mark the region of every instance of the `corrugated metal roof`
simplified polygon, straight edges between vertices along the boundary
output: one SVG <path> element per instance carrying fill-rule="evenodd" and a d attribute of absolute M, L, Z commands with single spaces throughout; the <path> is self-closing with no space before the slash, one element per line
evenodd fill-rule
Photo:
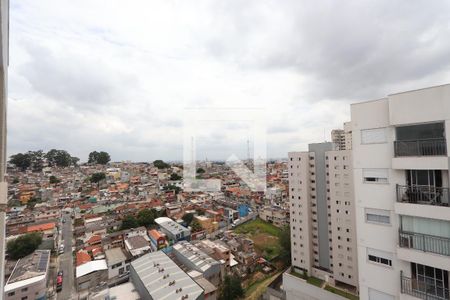
<path fill-rule="evenodd" d="M 169 258 L 166 254 L 161 251 L 156 251 L 158 252 L 149 253 L 135 260 L 131 264 L 132 268 L 135 270 L 143 284 L 153 299 L 163 300 L 168 299 L 181 299 L 181 296 L 188 295 L 188 299 L 196 299 L 203 294 L 203 289 Z"/>

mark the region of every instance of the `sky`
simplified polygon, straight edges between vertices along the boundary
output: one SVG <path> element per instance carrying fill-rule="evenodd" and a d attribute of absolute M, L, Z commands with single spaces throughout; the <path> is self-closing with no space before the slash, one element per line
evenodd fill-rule
<path fill-rule="evenodd" d="M 263 111 L 264 122 L 257 123 L 264 127 L 267 156 L 273 158 L 287 157 L 288 151 L 305 151 L 309 143 L 330 141 L 330 131 L 350 119 L 350 103 L 381 98 L 393 93 L 450 82 L 450 1 L 400 1 L 380 0 L 376 1 L 224 0 L 165 0 L 121 1 L 11 0 L 8 124 L 8 155 L 29 150 L 65 149 L 85 162 L 90 151 L 109 151 L 113 161 L 181 160 L 183 156 L 183 138 L 186 133 L 187 112 L 199 110 L 207 111 L 236 110 Z M 249 149 L 253 154 L 255 138 L 251 119 L 235 120 L 219 113 L 222 117 L 200 122 L 196 134 L 196 159 L 223 160 L 232 154 L 245 159 Z"/>

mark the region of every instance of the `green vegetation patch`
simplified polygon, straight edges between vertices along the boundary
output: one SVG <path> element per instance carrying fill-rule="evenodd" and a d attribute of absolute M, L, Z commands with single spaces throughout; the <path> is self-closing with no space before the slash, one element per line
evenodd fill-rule
<path fill-rule="evenodd" d="M 359 300 L 359 297 L 347 292 L 336 288 L 328 285 L 325 287 L 325 291 L 326 290 L 333 293 L 341 296 L 351 300 Z"/>

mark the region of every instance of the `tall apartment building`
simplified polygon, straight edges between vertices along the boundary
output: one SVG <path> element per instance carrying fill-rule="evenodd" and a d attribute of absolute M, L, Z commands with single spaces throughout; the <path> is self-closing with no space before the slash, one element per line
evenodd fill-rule
<path fill-rule="evenodd" d="M 336 150 L 351 150 L 352 148 L 352 135 L 351 122 L 345 122 L 344 125 L 344 129 L 335 129 L 331 131 L 331 139 L 332 141 L 335 145 Z"/>
<path fill-rule="evenodd" d="M 350 150 L 334 150 L 334 144 L 329 142 L 315 144 L 310 144 L 308 152 L 292 152 L 288 153 L 289 161 L 289 185 L 292 267 L 298 271 L 306 271 L 310 275 L 326 280 L 333 284 L 356 290 L 358 285 L 358 277 L 355 220 L 355 206 L 353 198 L 352 159 Z"/>
<path fill-rule="evenodd" d="M 390 95 L 382 99 L 351 105 L 351 119 L 353 135 L 353 164 L 355 189 L 359 278 L 360 282 L 360 300 L 399 299 L 449 299 L 450 241 L 449 170 L 450 159 L 448 153 L 450 137 L 450 85 L 440 86 Z"/>

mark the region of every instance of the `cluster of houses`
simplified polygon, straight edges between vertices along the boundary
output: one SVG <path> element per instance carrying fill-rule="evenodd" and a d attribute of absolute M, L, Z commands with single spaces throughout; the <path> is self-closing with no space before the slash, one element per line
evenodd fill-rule
<path fill-rule="evenodd" d="M 26 233 L 39 232 L 44 239 L 39 251 L 51 251 L 56 254 L 64 239 L 62 232 L 62 220 L 70 223 L 73 235 L 74 279 L 76 291 L 81 298 L 112 297 L 128 290 L 127 298 L 134 294 L 136 299 L 159 299 L 147 283 L 156 281 L 161 285 L 168 283 L 161 292 L 179 294 L 181 298 L 188 294 L 190 299 L 196 299 L 194 295 L 214 300 L 225 274 L 232 273 L 243 277 L 254 270 L 258 257 L 253 246 L 253 241 L 245 236 L 233 233 L 231 226 L 237 222 L 258 216 L 281 227 L 289 220 L 288 209 L 285 205 L 287 192 L 286 163 L 268 163 L 268 193 L 251 192 L 226 165 L 207 162 L 200 165 L 205 171 L 201 176 L 222 179 L 222 190 L 218 192 L 205 192 L 187 193 L 179 189 L 182 184 L 182 166 L 174 165 L 164 169 L 159 169 L 151 164 L 122 162 L 108 165 L 86 165 L 65 168 L 45 167 L 42 172 L 20 171 L 9 167 L 8 178 L 10 185 L 6 227 L 7 239 L 11 240 Z M 156 215 L 152 225 L 123 228 L 124 217 L 132 216 L 136 218 L 142 210 L 151 210 Z M 16 262 L 7 258 L 6 283 L 14 271 Z M 192 218 L 199 226 L 193 228 L 182 219 L 187 214 L 192 214 Z M 103 173 L 105 178 L 97 182 L 90 180 L 94 173 Z M 158 270 L 152 279 L 145 275 L 151 269 Z"/>

